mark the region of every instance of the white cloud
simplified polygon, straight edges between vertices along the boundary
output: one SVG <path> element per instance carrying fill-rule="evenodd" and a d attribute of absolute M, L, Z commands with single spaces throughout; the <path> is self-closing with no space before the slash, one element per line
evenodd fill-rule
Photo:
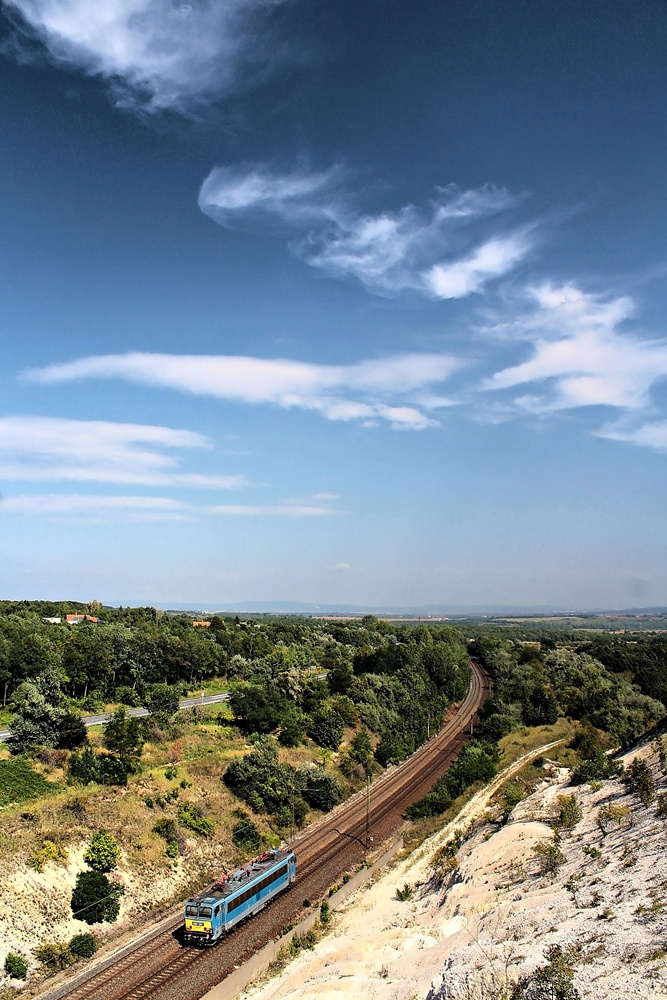
<path fill-rule="evenodd" d="M 279 4 L 280 0 L 194 0 L 190 3 L 164 0 L 4 0 L 5 8 L 22 16 L 23 31 L 39 39 L 55 62 L 79 67 L 90 75 L 102 77 L 111 84 L 119 103 L 136 106 L 152 111 L 168 108 L 184 110 L 200 101 L 209 100 L 236 88 L 242 68 L 267 66 L 277 57 L 262 40 L 257 17 Z"/>
<path fill-rule="evenodd" d="M 496 373 L 484 384 L 487 390 L 504 390 L 526 385 L 535 386 L 531 393 L 514 399 L 514 405 L 520 409 L 541 413 L 590 406 L 608 406 L 637 412 L 650 404 L 650 388 L 659 380 L 667 376 L 667 341 L 642 338 L 623 332 L 618 327 L 634 313 L 634 303 L 627 297 L 605 298 L 585 293 L 571 284 L 558 288 L 546 285 L 531 291 L 532 306 L 529 313 L 510 323 L 500 324 L 488 331 L 497 336 L 518 338 L 532 341 L 532 356 L 526 361 Z"/>
<path fill-rule="evenodd" d="M 0 478 L 8 480 L 59 481 L 69 480 L 227 489 L 238 489 L 247 484 L 243 476 L 212 476 L 177 471 L 177 458 L 168 452 L 175 450 L 210 448 L 209 442 L 201 435 L 188 431 L 156 426 L 29 416 L 0 417 Z"/>
<path fill-rule="evenodd" d="M 287 223 L 305 223 L 335 219 L 341 212 L 331 194 L 333 187 L 341 173 L 337 167 L 323 172 L 296 171 L 290 174 L 274 174 L 261 167 L 217 167 L 212 170 L 201 186 L 198 201 L 201 211 L 223 226 L 231 226 L 241 215 L 262 214 L 273 215 Z"/>
<path fill-rule="evenodd" d="M 3 498 L 0 502 L 0 515 L 9 513 L 41 516 L 46 515 L 72 515 L 78 517 L 92 517 L 98 520 L 179 520 L 201 516 L 279 517 L 296 518 L 326 516 L 335 513 L 331 508 L 313 504 L 239 505 L 197 505 L 161 497 L 131 496 L 110 496 L 79 494 L 46 494 L 42 495 L 21 495 Z"/>
<path fill-rule="evenodd" d="M 636 427 L 630 427 L 619 425 L 607 425 L 596 432 L 596 436 L 612 440 L 630 443 L 641 446 L 649 447 L 659 451 L 667 451 L 667 420 L 663 420 L 646 423 Z"/>
<path fill-rule="evenodd" d="M 373 215 L 360 213 L 342 187 L 343 173 L 339 167 L 323 172 L 299 171 L 284 175 L 266 166 L 216 167 L 203 182 L 199 197 L 200 210 L 225 227 L 238 219 L 264 217 L 277 219 L 303 234 L 292 247 L 308 263 L 335 277 L 355 277 L 374 293 L 391 295 L 408 289 L 431 298 L 458 298 L 482 290 L 487 282 L 510 271 L 531 250 L 528 228 L 503 237 L 481 240 L 465 228 L 484 218 L 507 210 L 517 202 L 507 191 L 489 186 L 462 192 L 452 185 L 440 189 L 433 203 L 425 210 L 410 205 Z"/>
<path fill-rule="evenodd" d="M 423 429 L 434 422 L 407 397 L 420 396 L 423 390 L 444 380 L 462 364 L 459 360 L 444 354 L 414 354 L 361 362 L 353 365 L 321 365 L 282 359 L 267 359 L 237 356 L 209 356 L 130 353 L 123 355 L 94 356 L 27 372 L 25 378 L 42 383 L 57 383 L 89 378 L 120 378 L 140 384 L 170 388 L 199 395 L 211 395 L 234 401 L 255 404 L 272 404 L 285 408 L 295 407 L 320 412 L 326 419 L 340 421 L 386 421 L 395 429 Z"/>
<path fill-rule="evenodd" d="M 475 250 L 470 256 L 450 264 L 435 264 L 425 276 L 426 283 L 436 298 L 461 298 L 480 290 L 488 280 L 501 276 L 513 268 L 525 255 L 530 246 L 524 234 L 517 234 L 509 237 L 492 239 Z"/>

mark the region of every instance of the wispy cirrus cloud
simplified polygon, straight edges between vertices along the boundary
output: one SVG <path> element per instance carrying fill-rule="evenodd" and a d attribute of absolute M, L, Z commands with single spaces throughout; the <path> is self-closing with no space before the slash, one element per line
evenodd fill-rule
<path fill-rule="evenodd" d="M 212 447 L 207 439 L 193 432 L 157 426 L 32 416 L 0 417 L 0 478 L 5 480 L 60 481 L 91 481 L 105 483 L 209 488 L 231 490 L 248 485 L 245 477 L 238 475 L 220 476 L 178 471 L 178 461 L 172 452 Z"/>
<path fill-rule="evenodd" d="M 182 520 L 200 517 L 272 517 L 303 518 L 327 516 L 336 513 L 331 507 L 314 504 L 293 504 L 285 502 L 271 505 L 199 505 L 163 497 L 123 495 L 111 496 L 88 494 L 53 494 L 7 496 L 0 501 L 0 514 L 49 515 L 87 517 L 97 520 Z"/>
<path fill-rule="evenodd" d="M 636 336 L 621 327 L 635 312 L 635 303 L 628 297 L 604 297 L 583 292 L 572 283 L 558 288 L 547 284 L 529 291 L 529 309 L 510 321 L 492 325 L 486 332 L 502 340 L 525 340 L 531 342 L 531 356 L 525 361 L 497 372 L 483 386 L 488 390 L 511 390 L 521 386 L 532 386 L 529 394 L 516 397 L 510 403 L 516 409 L 542 414 L 581 407 L 606 406 L 628 411 L 639 411 L 649 406 L 651 387 L 667 376 L 667 341 Z"/>
<path fill-rule="evenodd" d="M 266 23 L 261 19 L 284 0 L 195 0 L 191 3 L 157 0 L 3 0 L 4 10 L 20 15 L 18 43 L 40 41 L 54 62 L 80 68 L 89 75 L 102 77 L 110 86 L 118 103 L 152 112 L 168 109 L 183 111 L 237 89 L 243 76 L 265 70 L 277 59 L 277 46 L 270 44 Z"/>
<path fill-rule="evenodd" d="M 447 400 L 432 395 L 429 388 L 446 380 L 463 362 L 445 354 L 413 354 L 360 362 L 353 365 L 323 365 L 290 360 L 235 356 L 213 356 L 130 353 L 121 355 L 94 356 L 27 372 L 24 377 L 40 383 L 60 383 L 92 378 L 118 378 L 145 385 L 169 388 L 198 395 L 207 395 L 248 404 L 270 404 L 285 408 L 299 408 L 318 412 L 331 421 L 387 422 L 392 428 L 420 430 L 432 425 L 435 420 L 424 411 L 447 404 Z"/>
<path fill-rule="evenodd" d="M 439 189 L 432 203 L 424 209 L 409 204 L 395 211 L 367 214 L 360 212 L 346 188 L 347 176 L 340 167 L 321 172 L 300 171 L 281 173 L 260 165 L 217 168 L 211 171 L 199 191 L 200 210 L 226 228 L 244 220 L 272 219 L 288 227 L 293 238 L 292 249 L 309 264 L 334 277 L 355 277 L 371 292 L 390 296 L 407 290 L 435 299 L 456 299 L 481 291 L 488 282 L 509 272 L 527 255 L 532 245 L 531 226 L 518 227 L 503 235 L 479 236 L 479 221 L 507 211 L 519 201 L 504 189 L 488 186 L 463 192 L 453 185 Z"/>

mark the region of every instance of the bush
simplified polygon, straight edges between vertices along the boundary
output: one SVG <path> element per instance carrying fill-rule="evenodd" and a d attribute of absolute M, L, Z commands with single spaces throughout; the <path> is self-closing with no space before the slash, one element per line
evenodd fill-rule
<path fill-rule="evenodd" d="M 75 959 L 66 943 L 45 943 L 34 949 L 33 953 L 40 963 L 52 972 L 59 971 L 70 966 Z"/>
<path fill-rule="evenodd" d="M 642 804 L 646 806 L 650 804 L 654 797 L 655 787 L 653 776 L 650 768 L 644 760 L 635 758 L 627 770 L 622 774 L 621 779 L 629 792 L 636 795 L 640 800 Z"/>
<path fill-rule="evenodd" d="M 29 968 L 29 964 L 26 958 L 18 953 L 11 952 L 7 954 L 4 964 L 4 970 L 6 975 L 13 979 L 25 979 Z"/>
<path fill-rule="evenodd" d="M 168 842 L 176 840 L 178 832 L 176 824 L 173 819 L 165 817 L 157 821 L 153 827 L 153 831 L 163 838 Z"/>
<path fill-rule="evenodd" d="M 303 737 L 303 730 L 298 718 L 293 714 L 284 721 L 278 736 L 278 741 L 281 746 L 289 748 L 293 748 L 301 744 Z"/>
<path fill-rule="evenodd" d="M 369 734 L 365 726 L 354 736 L 350 743 L 349 754 L 350 758 L 357 763 L 367 768 L 369 767 L 373 754 L 373 748 Z"/>
<path fill-rule="evenodd" d="M 405 901 L 409 901 L 413 898 L 414 892 L 414 888 L 409 883 L 405 883 L 402 888 L 398 887 L 396 889 L 396 899 L 403 902 Z"/>
<path fill-rule="evenodd" d="M 81 716 L 72 712 L 67 712 L 58 723 L 58 731 L 57 748 L 71 750 L 79 747 L 87 742 L 87 728 Z"/>
<path fill-rule="evenodd" d="M 243 731 L 247 733 L 254 732 L 266 734 L 274 730 L 292 715 L 294 707 L 292 702 L 287 699 L 274 687 L 263 688 L 257 685 L 236 688 L 230 695 L 229 703 L 236 722 Z"/>
<path fill-rule="evenodd" d="M 178 712 L 179 706 L 179 691 L 175 686 L 171 686 L 167 684 L 156 684 L 151 687 L 150 692 L 143 702 L 145 706 L 158 723 L 166 723 Z"/>
<path fill-rule="evenodd" d="M 331 916 L 330 907 L 329 903 L 325 899 L 320 905 L 319 919 L 322 926 L 326 927 L 330 922 Z"/>
<path fill-rule="evenodd" d="M 78 873 L 71 899 L 72 916 L 91 925 L 103 921 L 111 923 L 117 919 L 120 908 L 119 900 L 125 891 L 123 886 L 115 882 L 110 881 L 103 873 L 93 871 Z"/>
<path fill-rule="evenodd" d="M 89 846 L 84 855 L 84 860 L 92 870 L 99 872 L 107 873 L 115 869 L 122 853 L 114 837 L 104 830 L 99 830 L 92 838 Z"/>
<path fill-rule="evenodd" d="M 503 819 L 506 823 L 514 809 L 525 797 L 525 793 L 523 789 L 514 782 L 510 781 L 502 788 L 503 812 Z"/>
<path fill-rule="evenodd" d="M 569 830 L 573 829 L 582 817 L 581 808 L 575 794 L 558 796 L 559 808 L 559 821 L 561 826 Z"/>
<path fill-rule="evenodd" d="M 291 809 L 295 780 L 295 771 L 290 765 L 279 763 L 276 743 L 271 737 L 263 736 L 258 739 L 254 750 L 243 757 L 231 761 L 223 777 L 223 781 L 231 790 L 248 804 L 254 812 L 264 812 L 277 813 L 283 806 Z"/>
<path fill-rule="evenodd" d="M 77 957 L 85 958 L 89 958 L 93 956 L 97 950 L 97 946 L 95 938 L 93 934 L 84 932 L 73 936 L 69 943 L 69 951 Z"/>
<path fill-rule="evenodd" d="M 344 722 L 338 712 L 330 708 L 323 708 L 317 712 L 310 727 L 309 733 L 313 740 L 321 747 L 336 752 L 339 748 L 344 732 Z"/>
<path fill-rule="evenodd" d="M 479 781 L 486 783 L 495 775 L 498 758 L 498 750 L 494 745 L 472 741 L 463 748 L 458 757 L 446 773 L 435 785 L 432 791 L 406 810 L 406 816 L 411 819 L 434 816 L 444 812 L 455 798 L 462 794 L 467 788 Z"/>
<path fill-rule="evenodd" d="M 338 781 L 334 775 L 327 772 L 322 768 L 315 770 L 311 768 L 305 767 L 299 769 L 298 776 L 299 783 L 302 787 L 301 792 L 304 800 L 311 806 L 326 812 L 334 808 L 341 800 L 343 796 L 343 791 Z"/>
<path fill-rule="evenodd" d="M 171 840 L 167 843 L 165 851 L 166 856 L 173 859 L 178 856 L 179 852 L 179 844 L 177 840 Z"/>
<path fill-rule="evenodd" d="M 203 836 L 207 837 L 213 834 L 215 827 L 214 823 L 211 819 L 204 817 L 199 808 L 193 805 L 185 804 L 178 813 L 178 818 L 180 823 L 187 828 Z"/>
<path fill-rule="evenodd" d="M 253 851 L 258 850 L 261 844 L 261 835 L 258 828 L 248 815 L 243 815 L 234 827 L 232 833 L 232 840 L 234 844 L 242 850 Z"/>
<path fill-rule="evenodd" d="M 555 843 L 546 841 L 541 841 L 534 845 L 532 849 L 536 856 L 539 857 L 541 870 L 543 874 L 555 874 L 561 866 L 567 862 L 567 858 Z"/>
<path fill-rule="evenodd" d="M 69 855 L 67 850 L 51 839 L 45 838 L 42 842 L 42 846 L 38 849 L 29 857 L 28 864 L 32 869 L 38 872 L 43 872 L 45 865 L 51 862 L 58 864 L 66 864 Z"/>
<path fill-rule="evenodd" d="M 136 690 L 129 686 L 121 685 L 116 689 L 115 698 L 120 703 L 131 708 L 138 707 L 141 705 L 141 698 Z"/>
<path fill-rule="evenodd" d="M 117 757 L 110 755 L 98 755 L 88 748 L 80 753 L 73 753 L 70 758 L 68 773 L 69 779 L 85 784 L 95 782 L 101 784 L 126 786 L 129 772 L 129 766 Z"/>

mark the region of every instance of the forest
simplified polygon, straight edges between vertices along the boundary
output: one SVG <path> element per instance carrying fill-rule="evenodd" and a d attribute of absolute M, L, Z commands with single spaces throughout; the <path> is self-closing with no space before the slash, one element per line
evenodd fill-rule
<path fill-rule="evenodd" d="M 224 782 L 256 812 L 284 813 L 298 788 L 301 807 L 332 808 L 343 794 L 326 770 L 314 776 L 288 773 L 278 757 L 279 747 L 297 747 L 308 739 L 326 755 L 339 752 L 347 729 L 349 741 L 338 765 L 342 773 L 401 762 L 439 728 L 447 706 L 463 698 L 469 682 L 469 655 L 478 659 L 493 678 L 493 695 L 485 707 L 473 741 L 425 810 L 439 809 L 474 781 L 487 780 L 497 764 L 496 743 L 513 730 L 554 723 L 560 715 L 583 723 L 606 735 L 609 744 L 626 745 L 665 715 L 667 639 L 661 635 L 625 636 L 555 631 L 390 623 L 368 616 L 354 620 L 211 617 L 209 627 L 194 627 L 192 616 L 159 612 L 152 608 L 106 608 L 98 604 L 80 605 L 6 602 L 0 606 L 0 681 L 13 737 L 7 745 L 14 756 L 42 746 L 73 751 L 69 765 L 70 781 L 124 783 L 137 767 L 148 724 L 126 718 L 124 707 L 146 706 L 152 714 L 151 726 L 167 726 L 178 710 L 178 697 L 216 678 L 228 685 L 233 722 L 255 747 L 226 770 Z M 111 705 L 120 707 L 104 734 L 106 754 L 91 751 L 80 715 Z M 74 625 L 44 621 L 75 612 L 94 617 Z"/>

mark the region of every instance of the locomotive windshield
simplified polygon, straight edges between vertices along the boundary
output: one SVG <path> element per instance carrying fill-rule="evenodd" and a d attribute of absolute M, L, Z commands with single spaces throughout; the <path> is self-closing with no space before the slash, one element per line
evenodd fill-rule
<path fill-rule="evenodd" d="M 191 904 L 186 905 L 186 915 L 190 917 L 196 917 L 198 914 L 198 909 L 197 905 Z"/>
<path fill-rule="evenodd" d="M 201 906 L 199 909 L 199 916 L 204 917 L 212 917 L 212 908 L 209 906 Z"/>

